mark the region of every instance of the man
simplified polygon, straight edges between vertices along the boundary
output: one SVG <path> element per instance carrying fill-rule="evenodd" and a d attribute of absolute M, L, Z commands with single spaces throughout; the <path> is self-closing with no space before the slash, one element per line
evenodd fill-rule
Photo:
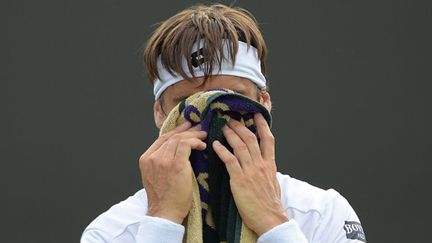
<path fill-rule="evenodd" d="M 240 122 L 230 121 L 223 129 L 223 134 L 234 152 L 229 150 L 218 141 L 208 145 L 204 141 L 208 134 L 187 122 L 158 138 L 139 159 L 142 178 L 144 188 L 124 201 L 114 206 L 94 220 L 86 229 L 82 235 L 81 242 L 182 242 L 185 228 L 182 224 L 191 208 L 192 198 L 192 169 L 189 159 L 192 150 L 201 151 L 211 145 L 225 165 L 230 177 L 230 187 L 239 213 L 243 221 L 258 237 L 259 242 L 366 242 L 364 234 L 358 218 L 349 204 L 342 196 L 332 189 L 326 191 L 277 172 L 276 170 L 274 137 L 262 115 L 258 113 L 253 116 L 259 139 Z M 144 59 L 155 93 L 154 114 L 156 126 L 161 128 L 169 112 L 181 101 L 197 92 L 215 88 L 224 88 L 233 90 L 259 102 L 271 111 L 271 98 L 266 89 L 265 66 L 266 47 L 261 33 L 253 16 L 244 9 L 228 7 L 220 4 L 207 6 L 195 6 L 181 12 L 162 23 L 149 40 L 144 53 Z"/>

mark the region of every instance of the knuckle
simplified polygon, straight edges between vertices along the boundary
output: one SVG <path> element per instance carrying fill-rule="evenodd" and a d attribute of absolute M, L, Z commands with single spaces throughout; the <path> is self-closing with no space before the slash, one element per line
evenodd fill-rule
<path fill-rule="evenodd" d="M 254 134 L 250 133 L 249 132 L 246 136 L 246 141 L 251 143 L 255 141 L 256 141 L 256 136 Z"/>
<path fill-rule="evenodd" d="M 269 133 L 270 134 L 266 134 L 264 138 L 266 140 L 273 143 L 275 142 L 275 138 L 273 134 Z"/>
<path fill-rule="evenodd" d="M 263 172 L 267 170 L 267 168 L 266 164 L 262 163 L 257 163 L 256 168 L 257 166 L 257 170 L 260 172 Z"/>
<path fill-rule="evenodd" d="M 139 166 L 140 170 L 143 170 L 145 167 L 145 162 L 140 160 L 139 162 Z"/>
<path fill-rule="evenodd" d="M 246 145 L 247 144 L 242 143 L 238 145 L 237 148 L 239 151 L 247 151 L 248 149 Z"/>
<path fill-rule="evenodd" d="M 147 157 L 145 153 L 143 153 L 139 158 L 138 160 L 140 163 L 145 161 Z"/>
<path fill-rule="evenodd" d="M 152 163 L 151 157 L 148 157 L 142 156 L 139 161 L 139 166 L 140 170 L 143 170 L 148 167 L 150 163 Z"/>
<path fill-rule="evenodd" d="M 156 158 L 158 157 L 154 155 L 150 155 L 147 159 L 143 160 L 143 163 L 155 163 L 158 159 Z"/>
<path fill-rule="evenodd" d="M 232 164 L 237 162 L 237 158 L 236 160 L 235 156 L 230 156 L 227 160 L 226 162 Z"/>

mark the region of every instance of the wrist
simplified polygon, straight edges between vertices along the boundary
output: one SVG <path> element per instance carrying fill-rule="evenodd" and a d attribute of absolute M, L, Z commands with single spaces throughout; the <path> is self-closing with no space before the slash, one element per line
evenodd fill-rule
<path fill-rule="evenodd" d="M 147 213 L 148 216 L 156 217 L 169 220 L 173 222 L 178 224 L 182 224 L 183 220 L 184 220 L 185 216 L 181 216 L 180 214 L 174 212 L 170 212 L 166 210 L 152 212 L 150 209 Z"/>
<path fill-rule="evenodd" d="M 277 226 L 289 221 L 288 217 L 284 212 L 280 212 L 282 213 L 273 214 L 267 217 L 263 218 L 262 223 L 263 224 L 259 224 L 257 228 L 254 231 L 258 234 L 256 235 L 260 236 L 270 230 Z"/>
<path fill-rule="evenodd" d="M 178 224 L 182 224 L 182 223 L 184 219 L 185 218 L 174 215 L 163 213 L 157 213 L 155 214 L 146 214 L 149 216 L 156 217 L 168 220 Z"/>

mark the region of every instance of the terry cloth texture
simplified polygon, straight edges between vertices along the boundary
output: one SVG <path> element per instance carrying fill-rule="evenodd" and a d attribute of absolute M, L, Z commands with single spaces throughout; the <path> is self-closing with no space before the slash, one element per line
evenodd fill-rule
<path fill-rule="evenodd" d="M 229 186 L 229 175 L 224 164 L 211 147 L 214 140 L 218 140 L 232 152 L 231 148 L 224 137 L 222 131 L 223 126 L 231 119 L 235 119 L 246 125 L 252 132 L 256 133 L 253 117 L 254 113 L 261 112 L 271 127 L 271 116 L 267 109 L 256 101 L 227 89 L 214 89 L 203 92 L 196 93 L 180 103 L 170 112 L 159 133 L 163 134 L 188 120 L 192 125 L 201 124 L 201 129 L 208 133 L 206 140 L 207 148 L 203 151 L 192 150 L 190 159 L 194 173 L 194 187 L 192 207 L 184 223 L 186 230 L 183 242 L 192 243 L 218 243 L 222 242 L 233 243 L 247 243 L 256 242 L 258 236 L 243 223 L 236 206 Z"/>

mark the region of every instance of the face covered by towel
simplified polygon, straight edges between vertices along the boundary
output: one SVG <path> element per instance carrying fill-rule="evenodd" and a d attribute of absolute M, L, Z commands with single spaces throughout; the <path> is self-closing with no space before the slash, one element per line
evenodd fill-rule
<path fill-rule="evenodd" d="M 222 129 L 230 119 L 234 119 L 242 123 L 253 132 L 256 133 L 253 117 L 255 113 L 261 113 L 271 127 L 271 116 L 268 110 L 259 103 L 247 97 L 227 89 L 212 89 L 207 91 L 196 93 L 180 103 L 170 112 L 159 133 L 163 134 L 188 120 L 193 125 L 201 124 L 201 130 L 208 132 L 208 136 L 206 140 L 207 148 L 203 151 L 192 151 L 190 158 L 195 178 L 192 207 L 185 222 L 186 232 L 184 241 L 188 243 L 198 243 L 207 242 L 211 243 L 228 242 L 238 243 L 256 242 L 256 234 L 244 225 L 237 210 L 229 185 L 229 175 L 224 164 L 213 150 L 211 145 L 216 139 L 232 152 L 231 148 L 224 137 Z"/>

